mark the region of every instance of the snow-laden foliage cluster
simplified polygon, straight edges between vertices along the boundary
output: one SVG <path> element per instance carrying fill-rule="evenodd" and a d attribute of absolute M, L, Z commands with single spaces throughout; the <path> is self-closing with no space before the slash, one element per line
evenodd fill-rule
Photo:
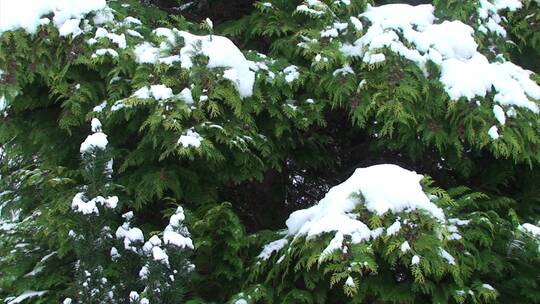
<path fill-rule="evenodd" d="M 538 278 L 534 270 L 539 263 L 540 101 L 540 14 L 540 3 L 535 0 L 448 0 L 416 5 L 394 1 L 341 0 L 275 0 L 256 2 L 249 15 L 222 23 L 203 18 L 201 24 L 184 19 L 209 4 L 204 1 L 180 1 L 165 11 L 149 3 L 166 1 L 111 0 L 107 1 L 22 0 L 0 3 L 0 173 L 0 297 L 10 304 L 21 303 L 333 303 L 383 302 L 404 303 L 539 303 Z"/>

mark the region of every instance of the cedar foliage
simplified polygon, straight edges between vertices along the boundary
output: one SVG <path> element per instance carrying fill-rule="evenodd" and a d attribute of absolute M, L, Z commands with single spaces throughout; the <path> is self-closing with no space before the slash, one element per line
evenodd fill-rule
<path fill-rule="evenodd" d="M 540 263 L 538 237 L 523 228 L 523 223 L 539 223 L 540 117 L 525 108 L 503 105 L 504 111 L 514 111 L 501 126 L 493 116 L 494 92 L 473 99 L 452 100 L 439 80 L 440 66 L 428 61 L 426 71 L 388 48 L 379 49 L 386 61 L 372 64 L 344 54 L 340 47 L 363 36 L 371 23 L 361 18 L 363 29 L 356 28 L 351 18 L 365 12 L 369 5 L 381 5 L 397 1 L 302 1 L 298 0 L 244 1 L 162 1 L 110 0 L 109 20 L 99 25 L 91 12 L 80 25 L 89 29 L 77 36 L 61 36 L 53 23 L 41 25 L 34 35 L 21 29 L 0 33 L 0 96 L 4 96 L 0 129 L 0 298 L 8 301 L 29 290 L 48 292 L 27 301 L 35 303 L 60 303 L 69 297 L 76 303 L 224 303 L 540 303 L 538 267 Z M 331 233 L 312 238 L 290 236 L 279 230 L 291 212 L 316 204 L 330 188 L 345 180 L 355 168 L 391 162 L 426 175 L 422 188 L 451 220 L 442 223 L 421 212 L 374 214 L 364 207 L 361 195 L 354 213 L 373 229 L 386 229 L 398 220 L 411 223 L 392 235 L 385 234 L 369 242 L 354 243 L 346 235 L 341 245 L 348 251 L 323 252 L 332 238 Z M 540 84 L 540 17 L 538 0 L 522 0 L 522 9 L 500 11 L 507 37 L 480 30 L 489 20 L 477 13 L 482 1 L 431 1 L 440 20 L 459 20 L 474 28 L 479 51 L 493 63 L 502 57 L 534 72 L 530 78 Z M 195 45 L 190 69 L 180 63 L 139 63 L 136 47 L 146 42 L 160 48 L 160 57 L 177 56 L 187 44 L 173 28 L 199 35 L 218 35 L 230 38 L 256 67 L 252 96 L 241 97 L 236 84 L 228 80 L 225 67 L 210 67 L 201 45 Z M 99 215 L 77 213 L 70 207 L 76 193 L 84 193 L 84 202 L 99 196 L 119 196 L 118 207 L 110 209 L 98 204 Z M 108 139 L 107 149 L 80 154 L 80 145 L 91 132 L 90 121 L 99 119 Z M 165 99 L 135 95 L 139 89 L 163 84 L 177 93 L 189 88 L 193 102 L 178 94 Z M 169 230 L 193 239 L 193 249 L 160 241 Z M 257 256 L 265 244 L 282 238 L 288 243 L 265 260 Z M 126 37 L 126 48 L 103 36 L 88 44 L 100 27 Z M 137 228 L 146 237 L 129 245 L 116 232 Z M 200 146 L 179 144 L 179 138 L 194 133 L 201 137 Z M 346 24 L 335 38 L 320 36 L 336 23 Z M 494 141 L 487 133 L 492 125 L 498 125 L 501 136 Z M 160 249 L 168 254 L 168 263 L 153 254 Z M 174 39 L 156 32 L 156 28 L 167 28 Z M 136 16 L 142 23 L 125 22 L 127 16 Z M 412 246 L 407 252 L 399 248 L 406 241 Z M 214 20 L 214 27 L 204 21 L 207 16 Z M 187 216 L 175 225 L 171 218 L 182 217 Z M 98 49 L 116 51 L 99 55 Z M 412 263 L 413 256 L 421 256 L 419 263 Z M 299 74 L 290 81 L 291 70 Z M 312 10 L 297 10 L 301 4 Z"/>

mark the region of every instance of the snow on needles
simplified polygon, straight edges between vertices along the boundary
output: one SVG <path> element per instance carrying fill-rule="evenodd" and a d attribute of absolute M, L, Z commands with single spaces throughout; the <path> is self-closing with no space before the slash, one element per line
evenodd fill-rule
<path fill-rule="evenodd" d="M 499 62 L 489 62 L 485 56 L 478 52 L 478 46 L 474 39 L 475 29 L 459 21 L 445 21 L 435 24 L 434 7 L 428 4 L 415 6 L 404 4 L 389 4 L 377 7 L 368 6 L 366 11 L 358 17 L 368 20 L 371 24 L 364 35 L 351 44 L 345 43 L 341 49 L 343 53 L 349 56 L 361 57 L 364 62 L 372 64 L 384 61 L 384 54 L 380 53 L 384 47 L 399 55 L 414 62 L 427 74 L 425 66 L 428 60 L 440 66 L 441 70 L 440 80 L 451 98 L 456 100 L 463 97 L 469 99 L 479 96 L 484 97 L 491 91 L 495 92 L 494 101 L 500 105 L 517 106 L 539 113 L 539 106 L 534 100 L 540 99 L 540 86 L 530 79 L 531 72 L 507 61 Z M 513 10 L 520 7 L 519 1 L 497 1 L 492 10 L 505 9 Z M 410 49 L 407 45 L 414 46 Z"/>
<path fill-rule="evenodd" d="M 69 0 L 18 0 L 16 1 L 8 0 L 0 2 L 0 33 L 21 28 L 25 29 L 28 33 L 35 33 L 37 27 L 43 23 L 42 16 L 50 13 L 54 13 L 53 23 L 60 29 L 63 28 L 66 35 L 70 33 L 78 34 L 78 22 L 87 13 L 105 8 L 106 4 L 106 0 L 79 1 Z"/>
<path fill-rule="evenodd" d="M 246 59 L 241 51 L 236 47 L 232 41 L 225 37 L 214 35 L 199 36 L 183 31 L 175 29 L 161 28 L 157 28 L 152 32 L 158 36 L 166 37 L 166 42 L 161 43 L 158 48 L 147 42 L 137 45 L 134 50 L 136 57 L 137 63 L 171 63 L 176 61 L 180 62 L 183 68 L 190 69 L 193 65 L 192 58 L 198 54 L 204 55 L 208 57 L 207 67 L 212 68 L 227 68 L 224 72 L 223 77 L 233 82 L 242 98 L 248 97 L 253 94 L 253 87 L 255 80 L 255 72 L 258 68 L 256 67 L 255 63 Z M 160 54 L 165 53 L 172 45 L 178 45 L 177 37 L 183 38 L 184 44 L 179 55 L 165 57 L 161 58 Z"/>
<path fill-rule="evenodd" d="M 96 133 L 89 135 L 81 145 L 80 148 L 80 153 L 83 154 L 88 153 L 95 149 L 104 150 L 108 144 L 107 135 L 102 132 L 96 132 Z"/>
<path fill-rule="evenodd" d="M 442 209 L 430 202 L 419 183 L 423 176 L 395 165 L 385 164 L 370 167 L 357 169 L 351 177 L 341 184 L 333 187 L 317 205 L 292 213 L 286 223 L 289 235 L 298 236 L 305 236 L 309 238 L 328 232 L 336 232 L 336 238 L 345 235 L 350 235 L 353 243 L 358 243 L 379 235 L 381 231 L 372 231 L 351 212 L 360 204 L 364 204 L 369 211 L 381 215 L 389 211 L 394 212 L 407 212 L 419 209 L 423 210 L 440 221 L 444 221 L 444 215 Z M 360 199 L 360 194 L 365 200 Z"/>

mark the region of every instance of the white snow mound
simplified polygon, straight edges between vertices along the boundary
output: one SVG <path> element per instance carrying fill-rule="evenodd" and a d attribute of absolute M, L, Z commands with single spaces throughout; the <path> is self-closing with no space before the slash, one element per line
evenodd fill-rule
<path fill-rule="evenodd" d="M 343 183 L 332 188 L 317 205 L 292 213 L 286 223 L 289 235 L 313 237 L 323 233 L 337 231 L 336 236 L 351 235 L 353 244 L 378 236 L 380 231 L 372 231 L 351 212 L 360 204 L 364 204 L 369 211 L 381 215 L 389 211 L 394 212 L 407 212 L 420 209 L 425 211 L 438 220 L 444 221 L 444 212 L 430 201 L 419 183 L 423 176 L 395 165 L 383 164 L 369 167 L 356 169 L 353 175 Z M 359 193 L 364 197 L 365 203 L 359 197 Z"/>

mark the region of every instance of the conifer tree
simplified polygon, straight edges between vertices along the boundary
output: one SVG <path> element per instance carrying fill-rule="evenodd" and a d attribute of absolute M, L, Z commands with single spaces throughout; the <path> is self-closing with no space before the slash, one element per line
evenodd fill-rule
<path fill-rule="evenodd" d="M 85 1 L 32 0 L 3 2 L 0 11 L 0 299 L 7 303 L 141 303 L 540 303 L 538 268 L 540 232 L 540 152 L 539 6 L 538 0 L 410 1 L 330 0 L 194 0 L 107 0 Z"/>

